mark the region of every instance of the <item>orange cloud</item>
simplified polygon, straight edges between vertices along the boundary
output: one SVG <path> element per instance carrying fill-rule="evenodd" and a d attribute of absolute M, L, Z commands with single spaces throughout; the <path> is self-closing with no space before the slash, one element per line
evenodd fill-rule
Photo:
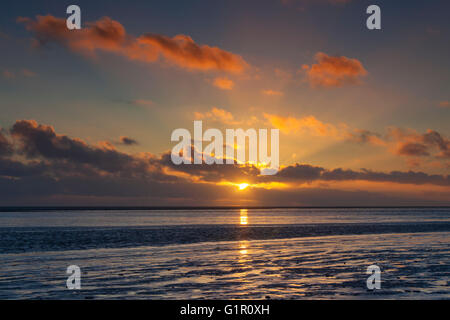
<path fill-rule="evenodd" d="M 428 129 L 423 135 L 413 130 L 403 130 L 396 128 L 390 128 L 388 138 L 393 139 L 395 143 L 394 147 L 391 152 L 405 156 L 428 156 L 432 155 L 439 159 L 450 159 L 450 140 L 436 131 Z"/>
<path fill-rule="evenodd" d="M 363 129 L 354 128 L 345 123 L 340 123 L 336 124 L 324 122 L 311 115 L 299 118 L 265 113 L 263 114 L 264 120 L 252 115 L 248 121 L 236 120 L 231 112 L 215 107 L 209 111 L 204 113 L 195 112 L 196 119 L 207 119 L 230 125 L 249 125 L 267 122 L 271 126 L 278 129 L 285 134 L 308 134 L 321 137 L 329 137 L 335 140 L 340 141 L 354 142 L 362 144 L 369 144 L 378 147 L 385 148 L 393 154 L 407 157 L 408 164 L 412 165 L 411 157 L 432 157 L 446 164 L 450 158 L 450 140 L 438 132 L 433 130 L 428 130 L 422 134 L 410 129 L 403 129 L 391 127 L 386 134 L 382 134 Z M 415 161 L 416 167 L 424 162 Z"/>
<path fill-rule="evenodd" d="M 213 85 L 223 90 L 229 90 L 233 89 L 234 85 L 234 82 L 231 80 L 227 78 L 218 78 L 214 79 Z"/>
<path fill-rule="evenodd" d="M 216 47 L 210 47 L 206 45 L 201 46 L 195 43 L 192 38 L 186 35 L 178 35 L 172 38 L 161 35 L 147 34 L 140 37 L 137 41 L 141 44 L 147 44 L 153 46 L 169 61 L 181 66 L 189 69 L 210 70 L 221 70 L 236 73 L 240 73 L 248 64 L 238 55 L 228 52 Z"/>
<path fill-rule="evenodd" d="M 111 142 L 107 141 L 102 141 L 98 142 L 98 144 L 99 148 L 107 150 L 115 150 L 115 148 L 113 144 Z"/>
<path fill-rule="evenodd" d="M 153 101 L 146 99 L 138 99 L 131 101 L 132 104 L 143 107 L 150 107 L 154 105 Z"/>
<path fill-rule="evenodd" d="M 272 90 L 270 89 L 266 89 L 268 90 L 263 90 L 262 93 L 269 96 L 283 96 L 283 92 L 279 91 Z"/>
<path fill-rule="evenodd" d="M 317 119 L 313 116 L 308 116 L 301 118 L 290 117 L 286 117 L 270 114 L 265 113 L 264 116 L 271 124 L 273 126 L 279 129 L 283 132 L 287 134 L 292 133 L 297 133 L 307 131 L 313 134 L 320 136 L 333 136 L 337 137 L 341 136 L 340 130 L 332 124 L 324 123 Z"/>
<path fill-rule="evenodd" d="M 319 51 L 315 56 L 317 63 L 310 66 L 308 65 L 303 65 L 302 68 L 306 73 L 307 79 L 312 87 L 339 87 L 350 84 L 360 84 L 360 78 L 367 75 L 368 73 L 359 60 L 349 58 L 342 56 L 339 57 L 335 56 L 330 56 Z"/>
<path fill-rule="evenodd" d="M 440 103 L 439 101 L 439 106 L 443 108 L 450 108 L 450 101 L 441 101 Z"/>
<path fill-rule="evenodd" d="M 195 117 L 200 120 L 203 119 L 208 119 L 220 122 L 227 124 L 235 124 L 239 123 L 235 120 L 233 115 L 228 111 L 215 107 L 214 106 L 211 110 L 205 113 L 195 112 Z"/>
<path fill-rule="evenodd" d="M 77 203 L 95 200 L 102 204 L 125 200 L 131 205 L 137 200 L 150 199 L 151 203 L 173 204 L 175 200 L 182 204 L 196 204 L 204 198 L 208 200 L 205 204 L 224 203 L 236 205 L 235 185 L 244 181 L 252 186 L 247 194 L 255 204 L 276 206 L 299 203 L 337 205 L 385 204 L 392 205 L 409 201 L 417 205 L 418 202 L 449 205 L 450 179 L 449 174 L 430 174 L 418 171 L 396 171 L 386 172 L 367 169 L 327 168 L 310 164 L 294 164 L 282 167 L 276 176 L 261 176 L 258 168 L 252 164 L 178 166 L 172 163 L 170 150 L 158 156 L 148 153 L 130 154 L 119 151 L 109 142 L 103 142 L 96 145 L 56 132 L 52 126 L 40 124 L 33 120 L 17 120 L 9 130 L 0 131 L 0 167 L 2 172 L 0 202 L 7 203 L 12 199 L 22 204 L 25 199 L 35 199 L 37 189 L 39 198 L 48 201 L 55 197 L 77 197 Z M 426 140 L 438 142 L 438 135 L 426 135 Z M 392 198 L 394 191 L 403 194 L 400 198 Z M 227 198 L 228 190 L 232 190 L 231 198 Z"/>
<path fill-rule="evenodd" d="M 74 51 L 89 55 L 93 55 L 98 51 L 112 52 L 123 56 L 130 60 L 136 60 L 149 63 L 157 61 L 161 57 L 170 63 L 189 70 L 217 70 L 235 73 L 241 73 L 247 65 L 242 57 L 219 48 L 196 44 L 188 35 L 178 35 L 172 38 L 163 35 L 145 34 L 136 38 L 128 34 L 123 26 L 118 22 L 108 17 L 104 17 L 94 22 L 86 23 L 87 27 L 80 30 L 67 30 L 65 19 L 48 15 L 46 16 L 37 16 L 36 20 L 21 17 L 16 20 L 25 24 L 26 29 L 34 33 L 36 45 L 43 45 L 50 42 L 61 44 Z"/>
<path fill-rule="evenodd" d="M 11 79 L 15 78 L 15 74 L 12 72 L 8 70 L 4 70 L 2 73 L 3 77 L 7 79 Z"/>

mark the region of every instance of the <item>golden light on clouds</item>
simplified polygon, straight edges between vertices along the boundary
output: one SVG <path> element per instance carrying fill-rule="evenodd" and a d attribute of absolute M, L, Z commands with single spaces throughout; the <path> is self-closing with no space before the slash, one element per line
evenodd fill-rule
<path fill-rule="evenodd" d="M 265 90 L 260 91 L 265 95 L 270 96 L 282 96 L 284 95 L 283 92 L 269 89 Z"/>
<path fill-rule="evenodd" d="M 219 77 L 214 79 L 213 85 L 218 88 L 224 90 L 229 90 L 233 89 L 234 85 L 234 82 L 231 80 L 227 78 L 221 78 Z"/>
<path fill-rule="evenodd" d="M 35 39 L 40 43 L 53 42 L 61 44 L 73 51 L 85 54 L 87 56 L 93 56 L 99 51 L 115 53 L 124 57 L 129 60 L 150 63 L 160 61 L 162 56 L 166 61 L 188 70 L 219 71 L 238 74 L 243 72 L 249 65 L 241 56 L 217 47 L 213 47 L 196 43 L 189 35 L 179 34 L 173 37 L 147 32 L 137 37 L 133 36 L 127 32 L 121 23 L 108 17 L 104 17 L 96 21 L 86 23 L 86 27 L 75 33 L 67 29 L 65 19 L 50 15 L 42 16 L 37 15 L 35 19 L 26 17 L 17 17 L 17 22 L 25 24 L 26 29 L 34 34 Z"/>
<path fill-rule="evenodd" d="M 235 183 L 227 181 L 221 181 L 214 184 L 218 185 L 227 186 L 231 186 L 236 187 L 238 191 L 242 191 L 247 189 L 250 187 L 251 189 L 255 188 L 270 189 L 285 189 L 290 188 L 294 186 L 295 188 L 295 185 L 287 183 L 281 182 L 275 182 L 253 183 Z"/>

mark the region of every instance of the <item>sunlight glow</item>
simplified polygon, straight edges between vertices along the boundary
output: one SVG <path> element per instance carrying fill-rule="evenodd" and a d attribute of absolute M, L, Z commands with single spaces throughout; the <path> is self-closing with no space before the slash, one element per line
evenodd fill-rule
<path fill-rule="evenodd" d="M 238 185 L 239 190 L 243 190 L 247 188 L 247 187 L 250 185 L 246 183 L 242 183 Z"/>
<path fill-rule="evenodd" d="M 231 186 L 235 187 L 238 191 L 242 191 L 243 190 L 248 189 L 248 187 L 254 188 L 273 189 L 286 189 L 291 187 L 291 185 L 286 183 L 277 182 L 261 183 L 237 183 L 226 181 L 215 182 L 216 185 Z"/>

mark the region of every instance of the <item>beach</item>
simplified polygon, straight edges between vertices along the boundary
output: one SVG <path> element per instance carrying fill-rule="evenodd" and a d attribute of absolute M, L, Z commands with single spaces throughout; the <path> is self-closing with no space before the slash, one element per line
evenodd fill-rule
<path fill-rule="evenodd" d="M 324 209 L 268 209 L 176 210 L 90 211 L 2 212 L 0 220 L 0 299 L 437 299 L 448 299 L 450 295 L 450 208 L 371 209 L 356 208 Z M 68 265 L 78 265 L 81 270 L 81 290 L 68 290 L 66 285 Z M 378 265 L 381 270 L 381 290 L 369 290 L 365 282 L 369 276 L 366 272 L 369 265 Z"/>

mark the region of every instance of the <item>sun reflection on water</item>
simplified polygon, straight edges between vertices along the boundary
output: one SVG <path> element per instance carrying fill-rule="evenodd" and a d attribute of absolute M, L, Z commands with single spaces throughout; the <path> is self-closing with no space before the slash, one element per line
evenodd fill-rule
<path fill-rule="evenodd" d="M 239 242 L 239 247 L 240 251 L 238 252 L 242 255 L 244 255 L 248 254 L 248 248 L 249 242 L 246 240 L 242 241 Z"/>
<path fill-rule="evenodd" d="M 240 225 L 248 225 L 248 214 L 247 216 L 248 210 L 246 209 L 240 209 Z"/>

